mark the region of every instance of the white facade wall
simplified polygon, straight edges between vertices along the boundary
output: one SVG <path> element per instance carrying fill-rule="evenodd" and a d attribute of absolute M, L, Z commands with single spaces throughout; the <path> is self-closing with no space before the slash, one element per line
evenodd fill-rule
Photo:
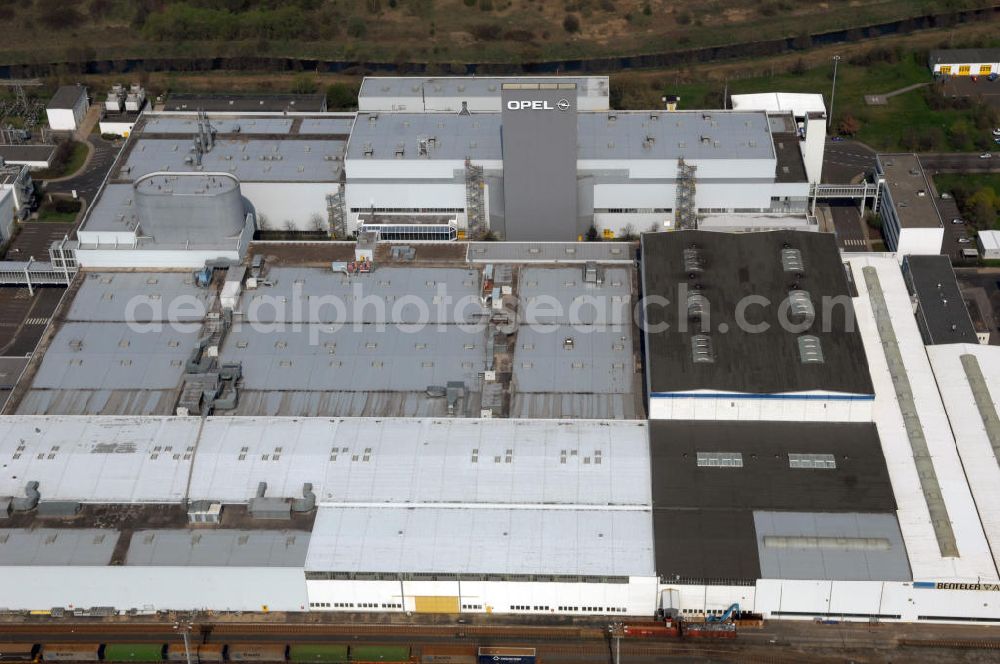
<path fill-rule="evenodd" d="M 674 213 L 665 213 L 639 212 L 637 213 L 595 213 L 593 223 L 600 235 L 607 231 L 615 237 L 620 237 L 629 230 L 634 233 L 669 230 L 674 226 Z"/>
<path fill-rule="evenodd" d="M 101 134 L 111 134 L 127 138 L 130 134 L 134 126 L 135 122 L 112 121 L 101 120 L 99 123 L 99 130 Z"/>
<path fill-rule="evenodd" d="M 231 250 L 190 250 L 108 249 L 76 249 L 76 255 L 79 266 L 87 268 L 122 268 L 153 269 L 188 268 L 195 269 L 204 267 L 207 261 L 224 260 L 239 262 L 241 258 L 240 253 L 235 247 Z"/>
<path fill-rule="evenodd" d="M 829 422 L 871 422 L 874 418 L 874 401 L 870 399 L 843 399 L 831 394 L 828 399 L 821 395 L 802 393 L 813 398 L 795 398 L 795 394 L 783 399 L 778 395 L 752 395 L 722 394 L 715 398 L 701 396 L 697 397 L 672 397 L 651 395 L 649 401 L 649 419 L 686 420 L 719 420 Z"/>
<path fill-rule="evenodd" d="M 934 583 L 924 584 L 904 582 L 796 580 L 762 579 L 757 581 L 756 587 L 684 585 L 660 584 L 660 593 L 677 591 L 681 615 L 692 616 L 722 612 L 735 602 L 743 609 L 762 614 L 765 619 L 798 619 L 811 620 L 818 617 L 828 617 L 849 621 L 868 622 L 871 616 L 879 616 L 879 621 L 900 622 L 944 622 L 967 623 L 969 618 L 990 622 L 1000 620 L 1000 586 L 986 584 L 978 590 L 941 588 Z"/>
<path fill-rule="evenodd" d="M 941 63 L 933 65 L 933 72 L 939 74 L 960 76 L 983 75 L 987 75 L 1000 72 L 1000 62 L 985 62 L 981 61 L 971 62 Z M 965 70 L 966 66 L 969 70 Z"/>
<path fill-rule="evenodd" d="M 308 607 L 305 578 L 301 568 L 276 568 L 127 566 L 21 566 L 0 568 L 0 604 L 3 608 L 21 610 L 49 610 L 55 607 L 68 608 L 102 606 L 112 606 L 121 611 L 132 609 L 147 610 L 282 611 L 305 611 Z"/>
<path fill-rule="evenodd" d="M 807 115 L 804 119 L 803 129 L 805 134 L 805 139 L 799 143 L 807 176 L 809 183 L 817 184 L 821 182 L 823 162 L 826 142 L 826 119 L 818 117 L 811 118 Z"/>
<path fill-rule="evenodd" d="M 901 261 L 904 255 L 937 255 L 941 253 L 944 236 L 944 227 L 936 228 L 902 228 L 899 232 L 897 243 L 894 249 Z"/>
<path fill-rule="evenodd" d="M 289 228 L 299 231 L 307 231 L 316 230 L 317 215 L 321 230 L 328 230 L 327 195 L 336 193 L 337 183 L 327 182 L 314 183 L 284 182 L 240 182 L 241 194 L 251 202 L 257 215 L 258 227 L 265 230 L 260 222 L 261 218 L 266 219 L 266 230 L 285 230 Z"/>
<path fill-rule="evenodd" d="M 980 252 L 982 258 L 988 260 L 996 260 L 1000 259 L 1000 231 L 980 231 L 977 236 L 977 242 Z"/>
<path fill-rule="evenodd" d="M 0 190 L 0 245 L 4 244 L 10 240 L 14 228 L 15 198 L 14 192 L 9 189 L 4 190 Z"/>
<path fill-rule="evenodd" d="M 46 109 L 47 119 L 52 130 L 61 131 L 74 131 L 81 125 L 86 115 L 89 108 L 89 103 L 86 94 L 82 94 L 72 109 Z"/>
<path fill-rule="evenodd" d="M 651 577 L 631 577 L 626 584 L 484 581 L 379 581 L 357 580 L 306 580 L 309 603 L 313 610 L 348 611 L 415 611 L 417 596 L 441 596 L 458 597 L 460 605 L 481 607 L 467 612 L 500 613 L 569 613 L 573 614 L 604 613 L 611 607 L 621 609 L 628 615 L 651 615 L 655 610 L 658 595 L 656 578 Z M 550 608 L 536 611 L 512 610 L 512 606 L 546 606 Z M 579 607 L 576 611 L 560 611 L 558 607 Z M 600 607 L 602 611 L 584 611 L 582 607 Z M 383 608 L 383 604 L 390 605 L 402 604 L 402 608 Z M 377 605 L 362 608 L 362 604 Z"/>

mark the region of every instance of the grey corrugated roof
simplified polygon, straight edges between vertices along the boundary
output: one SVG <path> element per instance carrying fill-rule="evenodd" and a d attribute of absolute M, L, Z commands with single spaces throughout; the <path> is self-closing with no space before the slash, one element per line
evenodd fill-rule
<path fill-rule="evenodd" d="M 624 242 L 468 242 L 467 261 L 474 263 L 583 263 L 591 261 L 602 263 L 632 263 L 636 254 L 636 248 L 632 243 Z"/>
<path fill-rule="evenodd" d="M 165 415 L 174 414 L 177 397 L 177 390 L 95 389 L 30 389 L 24 395 L 17 407 L 17 415 Z"/>
<path fill-rule="evenodd" d="M 335 182 L 339 180 L 346 142 L 338 140 L 290 140 L 216 139 L 213 149 L 203 155 L 201 170 L 194 164 L 185 163 L 185 159 L 191 157 L 192 140 L 188 138 L 166 139 L 145 139 L 140 136 L 129 153 L 119 177 L 133 180 L 156 171 L 192 172 L 197 171 L 229 173 L 238 177 L 241 182 Z"/>
<path fill-rule="evenodd" d="M 774 231 L 750 233 L 728 233 L 708 231 L 681 231 L 642 234 L 644 295 L 666 297 L 671 306 L 663 306 L 651 299 L 644 316 L 649 329 L 666 324 L 664 329 L 646 334 L 649 391 L 667 393 L 700 390 L 761 394 L 818 391 L 860 395 L 874 394 L 864 347 L 855 324 L 845 271 L 833 233 Z M 800 321 L 786 313 L 790 289 L 807 292 L 816 316 L 810 326 L 789 330 L 788 322 Z M 802 362 L 798 337 L 809 334 L 819 337 L 824 362 L 811 364 Z M 707 331 L 687 314 L 687 298 L 699 294 L 708 300 Z M 691 346 L 695 334 L 707 334 L 712 341 L 714 362 L 695 362 Z M 800 251 L 804 272 L 784 271 L 781 251 L 788 248 Z M 691 272 L 685 266 L 684 251 L 696 248 L 703 271 Z M 763 297 L 768 304 L 748 307 L 743 324 L 736 314 L 748 296 Z M 748 327 L 746 323 L 769 325 L 765 330 Z"/>
<path fill-rule="evenodd" d="M 899 524 L 894 514 L 774 512 L 759 511 L 753 515 L 762 578 L 853 581 L 911 581 L 912 577 Z"/>
<path fill-rule="evenodd" d="M 288 134 L 292 127 L 294 120 L 290 118 L 263 117 L 257 118 L 232 118 L 211 116 L 209 120 L 212 127 L 220 134 L 228 134 L 237 132 L 243 134 Z M 147 118 L 141 129 L 144 134 L 186 134 L 191 138 L 198 132 L 198 118 L 190 116 L 152 116 Z"/>
<path fill-rule="evenodd" d="M 47 109 L 73 109 L 78 102 L 81 96 L 86 96 L 87 92 L 85 87 L 74 85 L 65 85 L 59 87 L 46 106 Z"/>
<path fill-rule="evenodd" d="M 408 323 L 423 320 L 434 323 L 456 323 L 454 305 L 445 306 L 443 317 L 436 299 L 439 295 L 455 303 L 465 298 L 479 298 L 480 271 L 460 268 L 382 267 L 372 274 L 350 276 L 319 268 L 273 267 L 268 271 L 267 280 L 274 285 L 244 291 L 239 306 L 246 320 L 270 323 L 275 321 L 327 323 L 340 322 L 391 323 Z M 469 306 L 462 311 L 464 321 L 476 320 L 477 307 Z M 293 306 L 298 300 L 300 307 Z"/>
<path fill-rule="evenodd" d="M 477 160 L 502 160 L 501 137 L 501 116 L 497 113 L 489 113 L 469 115 L 450 114 L 388 113 L 359 113 L 352 130 L 346 159 L 366 159 L 365 152 L 370 148 L 372 152 L 371 159 L 382 160 L 406 159 L 411 160 L 425 159 L 419 155 L 419 144 L 421 140 L 433 139 L 433 144 L 428 144 L 428 158 L 458 160 L 469 158 Z M 397 150 L 402 150 L 402 157 L 396 157 Z"/>
<path fill-rule="evenodd" d="M 453 325 L 439 326 L 431 324 L 411 333 L 396 326 L 349 325 L 331 332 L 332 326 L 305 324 L 278 331 L 256 330 L 247 325 L 231 331 L 220 351 L 220 360 L 243 362 L 243 385 L 251 390 L 322 391 L 384 391 L 423 392 L 429 385 L 443 385 L 452 380 L 464 381 L 469 389 L 478 385 L 478 374 L 486 368 L 485 332 L 467 331 Z"/>
<path fill-rule="evenodd" d="M 67 389 L 168 389 L 177 386 L 187 360 L 197 341 L 198 330 L 178 331 L 165 324 L 160 330 L 131 329 L 126 323 L 66 323 L 58 331 L 43 356 L 41 365 L 32 383 L 32 388 Z"/>
<path fill-rule="evenodd" d="M 168 111 L 202 110 L 209 112 L 320 112 L 326 109 L 325 93 L 305 94 L 244 94 L 202 93 L 175 93 L 168 96 L 163 108 Z"/>
<path fill-rule="evenodd" d="M 579 113 L 577 117 L 577 155 L 580 160 L 688 159 L 751 159 L 772 160 L 776 157 L 766 113 L 761 112 L 710 111 L 698 112 L 633 112 L 613 111 L 606 113 Z M 502 160 L 501 135 L 501 113 L 456 114 L 380 113 L 359 113 L 352 132 L 347 159 L 364 159 L 366 149 L 371 148 L 373 159 L 457 159 Z M 418 153 L 419 141 L 434 138 L 425 158 Z"/>
<path fill-rule="evenodd" d="M 708 111 L 644 112 L 613 111 L 606 113 L 578 113 L 578 158 L 582 160 L 673 159 L 699 160 L 706 159 L 773 159 L 775 155 L 767 115 L 762 112 Z"/>
<path fill-rule="evenodd" d="M 521 270 L 517 290 L 523 322 L 529 324 L 622 324 L 629 328 L 632 320 L 631 303 L 632 280 L 633 270 L 622 267 L 611 267 L 601 270 L 602 283 L 585 283 L 584 278 L 584 269 L 583 265 L 574 267 L 554 268 L 527 267 Z"/>
<path fill-rule="evenodd" d="M 120 533 L 115 530 L 103 529 L 37 528 L 33 529 L 0 529 L 0 566 L 101 566 L 109 564 Z M 3 574 L 17 574 L 12 570 L 7 570 Z"/>
<path fill-rule="evenodd" d="M 455 96 L 477 97 L 486 96 L 500 96 L 501 86 L 506 83 L 573 83 L 577 85 L 578 96 L 609 96 L 609 80 L 607 76 L 569 77 L 564 76 L 470 77 L 379 77 L 364 77 L 358 97 L 398 97 L 425 98 Z"/>
<path fill-rule="evenodd" d="M 191 272 L 129 272 L 107 273 L 88 272 L 84 274 L 80 287 L 74 297 L 66 319 L 72 321 L 88 321 L 167 320 L 195 321 L 204 319 L 206 313 L 213 305 L 216 295 L 215 290 L 195 287 Z M 178 298 L 182 297 L 188 302 L 197 301 L 183 307 L 176 306 Z"/>
<path fill-rule="evenodd" d="M 300 125 L 298 133 L 301 135 L 324 134 L 341 135 L 346 135 L 350 133 L 354 123 L 354 117 L 344 117 L 303 118 Z"/>
<path fill-rule="evenodd" d="M 633 388 L 634 366 L 630 324 L 617 329 L 604 326 L 538 325 L 523 325 L 519 328 L 513 360 L 514 385 L 517 392 L 593 393 L 598 394 L 630 394 Z M 572 338 L 571 346 L 565 342 Z"/>
<path fill-rule="evenodd" d="M 126 565 L 138 566 L 262 567 L 300 567 L 304 565 L 311 535 L 305 531 L 200 530 L 139 530 L 132 535 L 126 559 Z"/>

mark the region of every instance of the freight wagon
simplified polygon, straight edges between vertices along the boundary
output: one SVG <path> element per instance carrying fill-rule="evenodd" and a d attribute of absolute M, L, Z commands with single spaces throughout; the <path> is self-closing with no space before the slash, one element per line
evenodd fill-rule
<path fill-rule="evenodd" d="M 181 643 L 64 644 L 0 644 L 0 662 L 32 661 L 111 662 L 119 664 L 154 662 L 167 662 L 199 664 L 212 664 L 222 662 L 277 662 L 333 664 L 407 663 L 418 661 L 408 646 L 390 645 L 368 645 L 310 644 L 293 645 L 265 643 L 213 644 L 190 644 L 187 651 Z M 461 659 L 453 661 L 438 660 L 436 664 L 465 664 Z"/>

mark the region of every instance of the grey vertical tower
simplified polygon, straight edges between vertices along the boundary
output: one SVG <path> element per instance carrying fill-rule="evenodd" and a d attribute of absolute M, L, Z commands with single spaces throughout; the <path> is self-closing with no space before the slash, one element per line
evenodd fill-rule
<path fill-rule="evenodd" d="M 502 85 L 502 138 L 504 195 L 505 239 L 513 241 L 572 241 L 581 233 L 577 215 L 577 96 L 575 83 L 511 83 Z"/>

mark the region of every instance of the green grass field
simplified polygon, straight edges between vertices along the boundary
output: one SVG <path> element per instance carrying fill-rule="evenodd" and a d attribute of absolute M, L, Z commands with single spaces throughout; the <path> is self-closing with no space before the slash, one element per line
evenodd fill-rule
<path fill-rule="evenodd" d="M 847 115 L 853 116 L 861 126 L 855 137 L 880 151 L 904 150 L 906 137 L 936 135 L 943 143 L 935 148 L 945 151 L 975 149 L 959 142 L 951 135 L 954 124 L 971 122 L 972 111 L 950 109 L 936 110 L 929 107 L 922 89 L 913 90 L 888 99 L 885 106 L 870 106 L 865 103 L 864 95 L 883 94 L 914 84 L 931 82 L 929 72 L 921 57 L 908 54 L 895 63 L 881 62 L 869 65 L 855 65 L 842 60 L 838 66 L 832 125 L 834 133 L 839 122 Z M 729 94 L 738 94 L 777 91 L 786 92 L 822 93 L 829 107 L 831 95 L 833 67 L 832 60 L 830 65 L 806 70 L 800 73 L 786 73 L 727 82 Z M 711 82 L 667 85 L 666 92 L 681 95 L 681 108 L 718 107 L 726 82 Z"/>

